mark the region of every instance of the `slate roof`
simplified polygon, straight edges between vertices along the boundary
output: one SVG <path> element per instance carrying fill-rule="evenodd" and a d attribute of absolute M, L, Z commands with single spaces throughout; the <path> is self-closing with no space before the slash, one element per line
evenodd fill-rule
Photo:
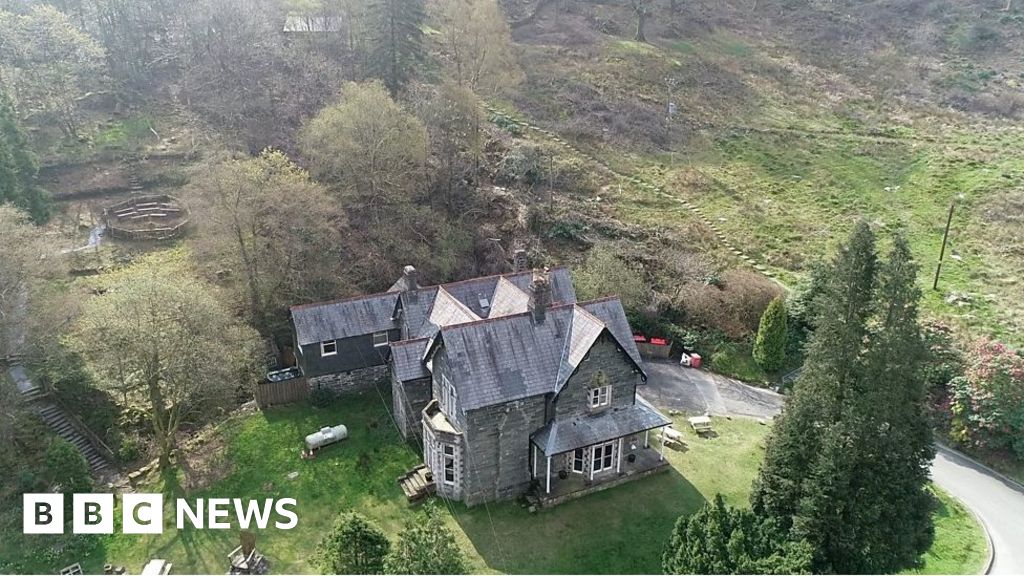
<path fill-rule="evenodd" d="M 630 406 L 610 409 L 598 414 L 583 416 L 569 420 L 555 420 L 539 430 L 532 437 L 532 442 L 542 449 L 547 457 L 617 438 L 672 424 L 670 420 L 651 406 L 638 395 L 636 403 Z"/>
<path fill-rule="evenodd" d="M 481 319 L 478 315 L 448 292 L 444 287 L 439 287 L 435 296 L 429 319 L 430 324 L 439 327 L 476 321 Z"/>
<path fill-rule="evenodd" d="M 520 288 L 506 278 L 502 277 L 498 281 L 493 294 L 490 299 L 490 310 L 488 316 L 492 318 L 497 317 L 524 312 L 528 310 L 529 293 Z"/>
<path fill-rule="evenodd" d="M 399 328 L 391 318 L 399 295 L 395 293 L 384 293 L 334 301 L 295 306 L 290 309 L 296 333 L 297 342 L 300 346 Z"/>
<path fill-rule="evenodd" d="M 477 278 L 411 290 L 404 289 L 403 276 L 389 290 L 400 292 L 400 303 L 402 310 L 403 337 L 409 339 L 431 337 L 442 326 L 526 312 L 529 299 L 529 288 L 533 278 L 533 271 Z M 560 267 L 548 271 L 553 304 L 570 304 L 576 302 L 576 295 L 568 268 Z M 451 310 L 458 304 L 477 318 Z M 436 315 L 434 308 L 444 309 Z M 443 319 L 443 325 L 436 322 Z"/>
<path fill-rule="evenodd" d="M 645 379 L 638 354 L 634 357 L 630 351 L 630 344 L 635 349 L 621 305 L 617 298 L 590 303 L 593 311 L 586 309 L 588 303 L 553 306 L 547 310 L 545 320 L 537 324 L 529 312 L 444 327 L 440 329 L 440 338 L 448 355 L 450 376 L 457 389 L 462 407 L 468 410 L 559 391 L 600 334 L 609 334 L 624 349 Z M 624 322 L 629 338 L 624 342 L 610 326 Z"/>
<path fill-rule="evenodd" d="M 400 381 L 404 382 L 416 379 L 431 377 L 421 359 L 430 340 L 424 339 L 408 340 L 391 343 L 392 363 L 395 376 Z"/>

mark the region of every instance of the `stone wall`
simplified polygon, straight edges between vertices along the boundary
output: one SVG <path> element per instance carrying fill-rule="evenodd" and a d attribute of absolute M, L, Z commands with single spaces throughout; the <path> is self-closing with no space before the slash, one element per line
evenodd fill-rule
<path fill-rule="evenodd" d="M 531 485 L 531 464 L 530 435 L 545 424 L 545 399 L 542 395 L 526 399 L 466 412 L 467 425 L 464 431 L 466 444 L 465 477 L 462 496 L 465 503 L 470 506 L 485 502 L 515 498 L 525 493 Z"/>
<path fill-rule="evenodd" d="M 603 336 L 594 344 L 586 357 L 555 399 L 554 405 L 555 417 L 560 420 L 591 414 L 590 393 L 592 388 L 602 383 L 612 386 L 610 405 L 602 409 L 631 406 L 635 401 L 635 391 L 641 377 L 626 354 L 613 339 Z"/>
<path fill-rule="evenodd" d="M 373 366 L 350 371 L 311 377 L 308 378 L 310 392 L 320 389 L 329 389 L 338 394 L 370 390 L 375 386 L 388 386 L 390 382 L 388 365 Z"/>
<path fill-rule="evenodd" d="M 420 436 L 422 432 L 422 411 L 431 398 L 431 382 L 430 378 L 417 379 L 402 383 L 392 377 L 391 382 L 394 415 L 403 438 L 408 439 Z"/>

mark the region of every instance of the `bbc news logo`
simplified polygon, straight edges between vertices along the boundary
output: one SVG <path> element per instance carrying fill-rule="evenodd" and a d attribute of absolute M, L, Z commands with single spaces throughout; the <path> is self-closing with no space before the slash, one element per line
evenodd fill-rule
<path fill-rule="evenodd" d="M 188 500 L 179 497 L 175 502 L 175 524 L 178 531 L 189 526 L 199 529 L 231 529 L 231 515 L 241 529 L 257 528 L 265 529 L 273 523 L 274 528 L 285 530 L 293 529 L 299 521 L 294 509 L 296 501 L 292 498 L 256 500 L 216 498 Z M 160 534 L 165 530 L 164 495 L 157 493 L 135 493 L 121 495 L 121 532 L 125 534 Z M 115 501 L 113 493 L 85 493 L 72 495 L 72 534 L 114 534 Z M 65 494 L 23 494 L 23 533 L 28 534 L 60 534 L 64 532 Z"/>

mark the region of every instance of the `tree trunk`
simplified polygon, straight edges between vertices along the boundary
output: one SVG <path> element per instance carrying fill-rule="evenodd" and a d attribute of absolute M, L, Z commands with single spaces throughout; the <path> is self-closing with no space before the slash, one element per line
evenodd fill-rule
<path fill-rule="evenodd" d="M 634 39 L 638 42 L 647 42 L 644 31 L 644 27 L 646 22 L 647 12 L 646 8 L 642 6 L 636 9 L 637 22 L 636 23 L 636 31 Z"/>

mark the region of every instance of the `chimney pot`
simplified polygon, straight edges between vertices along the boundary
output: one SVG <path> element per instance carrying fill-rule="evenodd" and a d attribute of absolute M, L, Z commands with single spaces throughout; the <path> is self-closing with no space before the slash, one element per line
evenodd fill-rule
<path fill-rule="evenodd" d="M 528 263 L 527 258 L 527 254 L 525 249 L 516 249 L 513 254 L 513 271 L 516 273 L 526 272 Z"/>
<path fill-rule="evenodd" d="M 415 290 L 419 288 L 418 281 L 418 272 L 414 266 L 410 265 L 406 265 L 403 269 L 403 278 L 405 279 L 406 289 L 409 290 Z"/>

